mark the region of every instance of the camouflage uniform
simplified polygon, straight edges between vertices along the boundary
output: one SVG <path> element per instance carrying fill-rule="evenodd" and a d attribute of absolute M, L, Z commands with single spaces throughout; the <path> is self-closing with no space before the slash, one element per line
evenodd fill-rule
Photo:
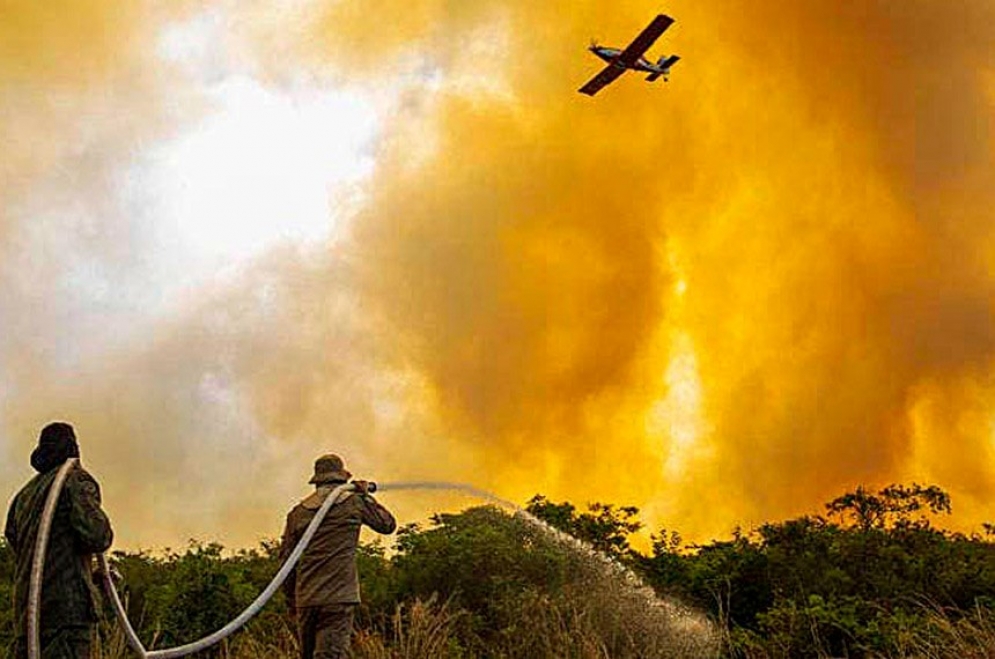
<path fill-rule="evenodd" d="M 92 578 L 93 554 L 105 551 L 111 546 L 113 535 L 109 520 L 100 507 L 100 489 L 94 478 L 81 467 L 75 466 L 68 474 L 53 517 L 46 554 L 41 594 L 40 621 L 41 653 L 42 659 L 76 659 L 89 657 L 91 637 L 97 620 L 99 599 Z M 15 497 L 8 511 L 5 528 L 5 536 L 15 555 L 14 613 L 16 626 L 15 659 L 27 657 L 27 605 L 31 567 L 36 539 L 47 495 L 58 471 L 56 467 L 34 477 Z"/>
<path fill-rule="evenodd" d="M 360 601 L 356 554 L 360 530 L 363 524 L 382 534 L 392 533 L 397 526 L 394 517 L 368 493 L 356 492 L 331 507 L 284 586 L 289 608 L 298 613 L 300 645 L 303 659 L 340 659 L 348 656 L 354 608 Z M 316 462 L 316 474 L 312 481 L 319 488 L 288 514 L 280 552 L 281 559 L 286 560 L 295 547 L 319 508 L 331 491 L 350 477 L 336 456 L 325 456 Z"/>

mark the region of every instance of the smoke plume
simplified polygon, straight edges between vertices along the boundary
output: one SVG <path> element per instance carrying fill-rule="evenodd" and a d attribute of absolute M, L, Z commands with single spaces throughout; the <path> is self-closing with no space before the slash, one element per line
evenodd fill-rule
<path fill-rule="evenodd" d="M 7 3 L 0 34 L 0 120 L 7 148 L 0 189 L 1 473 L 10 495 L 27 475 L 26 457 L 42 424 L 57 417 L 76 423 L 85 462 L 98 474 L 125 546 L 213 536 L 239 543 L 278 533 L 284 512 L 304 491 L 312 460 L 323 452 L 340 452 L 354 473 L 383 480 L 463 480 L 516 501 L 538 492 L 579 502 L 602 500 L 641 506 L 651 522 L 704 539 L 742 525 L 808 512 L 849 487 L 919 479 L 952 491 L 958 526 L 972 528 L 985 518 L 984 502 L 992 495 L 993 300 L 993 55 L 995 11 L 988 2 L 673 2 L 666 10 L 677 21 L 647 55 L 680 54 L 668 84 L 628 73 L 592 99 L 575 91 L 604 64 L 583 50 L 591 38 L 622 48 L 660 9 L 652 3 L 384 0 L 374 10 L 358 0 L 287 3 L 289 18 L 258 3 L 189 5 L 180 10 L 112 11 L 107 3 L 90 3 L 74 22 L 33 2 Z M 379 110 L 372 172 L 322 243 L 274 245 L 161 302 L 166 280 L 183 275 L 162 239 L 164 222 L 118 200 L 130 164 L 199 116 L 186 78 L 151 50 L 162 30 L 212 10 L 246 70 L 277 90 L 318 83 L 363 93 Z M 414 517 L 418 505 L 384 494 L 385 501 Z"/>

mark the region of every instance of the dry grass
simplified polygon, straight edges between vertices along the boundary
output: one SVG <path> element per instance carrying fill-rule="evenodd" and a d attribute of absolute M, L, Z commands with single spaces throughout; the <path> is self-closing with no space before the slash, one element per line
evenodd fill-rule
<path fill-rule="evenodd" d="M 667 659 L 718 657 L 720 653 L 718 639 L 706 627 L 706 634 L 674 633 L 674 610 L 646 610 L 643 599 L 638 602 L 616 599 L 617 592 L 575 590 L 556 598 L 537 593 L 521 599 L 512 624 L 499 632 L 487 648 L 466 647 L 466 639 L 459 636 L 460 624 L 469 614 L 453 608 L 450 603 L 418 602 L 406 608 L 399 608 L 391 620 L 390 631 L 373 632 L 364 630 L 357 632 L 353 646 L 355 659 L 464 659 L 493 657 L 504 659 Z M 694 619 L 695 632 L 702 632 Z"/>
<path fill-rule="evenodd" d="M 456 627 L 463 613 L 453 609 L 448 602 L 439 604 L 433 598 L 427 602 L 416 601 L 408 606 L 398 606 L 390 623 L 390 630 L 378 633 L 367 630 L 359 630 L 353 640 L 353 654 L 356 659 L 438 659 L 466 657 L 457 640 Z"/>
<path fill-rule="evenodd" d="M 297 659 L 300 655 L 297 640 L 290 628 L 286 627 L 276 634 L 263 635 L 251 629 L 237 633 L 217 646 L 216 653 L 222 659 Z M 103 621 L 100 626 L 100 634 L 96 637 L 90 659 L 132 659 L 138 655 L 129 647 L 124 633 L 114 621 Z M 199 657 L 210 656 L 205 652 L 192 656 Z"/>
<path fill-rule="evenodd" d="M 448 603 L 418 602 L 398 608 L 386 628 L 378 630 L 358 629 L 353 642 L 353 659 L 483 659 L 489 657 L 505 659 L 651 659 L 732 656 L 731 650 L 719 651 L 712 626 L 701 627 L 701 620 L 694 615 L 685 619 L 688 628 L 681 633 L 660 633 L 660 624 L 673 631 L 675 611 L 651 612 L 630 609 L 631 602 L 614 600 L 614 613 L 607 604 L 619 593 L 605 592 L 573 593 L 557 600 L 539 594 L 523 600 L 518 623 L 504 631 L 496 646 L 485 651 L 472 651 L 462 647 L 458 639 L 459 624 L 467 614 Z M 979 608 L 966 615 L 936 607 L 926 608 L 924 616 L 899 633 L 896 647 L 878 659 L 990 659 L 995 657 L 995 615 Z M 221 659 L 296 659 L 299 655 L 297 641 L 288 626 L 279 633 L 266 638 L 250 629 L 218 648 Z M 91 659 L 127 659 L 133 657 L 122 632 L 110 622 L 105 622 Z M 783 656 L 773 648 L 758 647 L 744 654 L 757 659 Z"/>
<path fill-rule="evenodd" d="M 470 649 L 461 644 L 460 624 L 468 615 L 448 602 L 426 601 L 399 607 L 381 630 L 358 629 L 353 640 L 353 659 L 482 659 L 491 657 L 507 659 L 644 659 L 715 657 L 719 654 L 714 643 L 688 642 L 695 634 L 675 635 L 666 631 L 673 625 L 673 611 L 646 611 L 644 602 L 639 603 L 640 609 L 631 608 L 635 602 L 615 599 L 620 593 L 609 591 L 575 591 L 555 599 L 543 594 L 523 598 L 514 624 L 500 633 L 494 647 Z M 238 634 L 217 648 L 220 659 L 296 659 L 299 655 L 297 641 L 289 627 L 265 637 L 252 629 Z M 135 656 L 128 647 L 123 634 L 112 622 L 105 622 L 92 659 L 124 659 Z"/>
<path fill-rule="evenodd" d="M 284 659 L 297 659 L 300 655 L 299 645 L 295 634 L 289 626 L 279 628 L 278 632 L 265 636 L 252 630 L 237 634 L 228 641 L 222 645 L 221 655 L 222 659 L 259 659 L 263 658 Z"/>
<path fill-rule="evenodd" d="M 895 656 L 905 659 L 989 659 L 995 656 L 995 616 L 989 611 L 977 608 L 966 615 L 958 611 L 950 611 L 936 606 L 928 608 L 925 618 L 925 623 L 904 631 L 900 636 L 899 647 Z"/>
<path fill-rule="evenodd" d="M 890 630 L 892 637 L 888 651 L 855 655 L 872 659 L 995 659 L 995 613 L 979 607 L 969 612 L 925 604 L 918 613 L 911 614 L 903 621 L 895 620 L 897 627 Z M 744 635 L 734 630 L 732 634 L 726 634 L 724 656 L 740 659 L 791 659 L 792 653 L 769 639 L 753 635 Z M 806 655 L 827 659 L 834 657 L 823 650 L 827 644 L 820 639 L 818 630 L 813 626 L 811 644 Z"/>

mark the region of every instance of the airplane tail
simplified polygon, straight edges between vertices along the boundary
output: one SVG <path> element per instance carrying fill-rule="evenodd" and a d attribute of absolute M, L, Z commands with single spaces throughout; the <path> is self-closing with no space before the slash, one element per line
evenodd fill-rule
<path fill-rule="evenodd" d="M 666 79 L 670 72 L 670 67 L 681 58 L 675 54 L 668 57 L 661 57 L 656 64 L 658 70 L 651 73 L 646 79 L 646 80 L 651 82 L 654 81 L 662 75 L 666 81 Z"/>

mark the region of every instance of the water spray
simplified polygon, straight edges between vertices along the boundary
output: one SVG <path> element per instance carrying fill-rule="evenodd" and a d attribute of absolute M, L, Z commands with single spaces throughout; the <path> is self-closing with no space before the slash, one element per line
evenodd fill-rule
<path fill-rule="evenodd" d="M 99 554 L 98 561 L 105 588 L 130 646 L 142 659 L 176 659 L 208 648 L 218 643 L 239 629 L 260 611 L 288 577 L 330 509 L 359 488 L 354 483 L 344 483 L 331 490 L 290 555 L 267 586 L 248 607 L 224 627 L 199 640 L 172 648 L 157 650 L 146 650 L 131 624 L 112 578 L 105 554 Z M 658 598 L 653 590 L 628 568 L 582 541 L 554 527 L 511 502 L 468 484 L 433 481 L 414 481 L 379 484 L 371 482 L 366 484 L 366 492 L 378 492 L 421 490 L 459 492 L 508 509 L 571 548 L 600 561 L 643 597 L 648 607 L 665 609 L 668 615 L 691 622 L 698 619 L 691 610 Z M 58 499 L 70 470 L 79 460 L 71 457 L 59 470 L 48 494 L 35 545 L 27 610 L 28 624 L 28 659 L 40 659 L 39 625 L 39 606 L 45 554 L 52 520 Z"/>
<path fill-rule="evenodd" d="M 481 499 L 511 511 L 513 515 L 521 518 L 540 529 L 561 544 L 579 553 L 597 561 L 610 570 L 642 597 L 648 607 L 665 609 L 671 617 L 688 620 L 698 615 L 690 609 L 658 597 L 653 589 L 648 585 L 634 572 L 621 562 L 598 550 L 588 543 L 557 528 L 510 501 L 501 498 L 491 493 L 468 484 L 434 481 L 413 481 L 382 484 L 378 487 L 380 491 L 426 490 L 458 492 Z"/>

